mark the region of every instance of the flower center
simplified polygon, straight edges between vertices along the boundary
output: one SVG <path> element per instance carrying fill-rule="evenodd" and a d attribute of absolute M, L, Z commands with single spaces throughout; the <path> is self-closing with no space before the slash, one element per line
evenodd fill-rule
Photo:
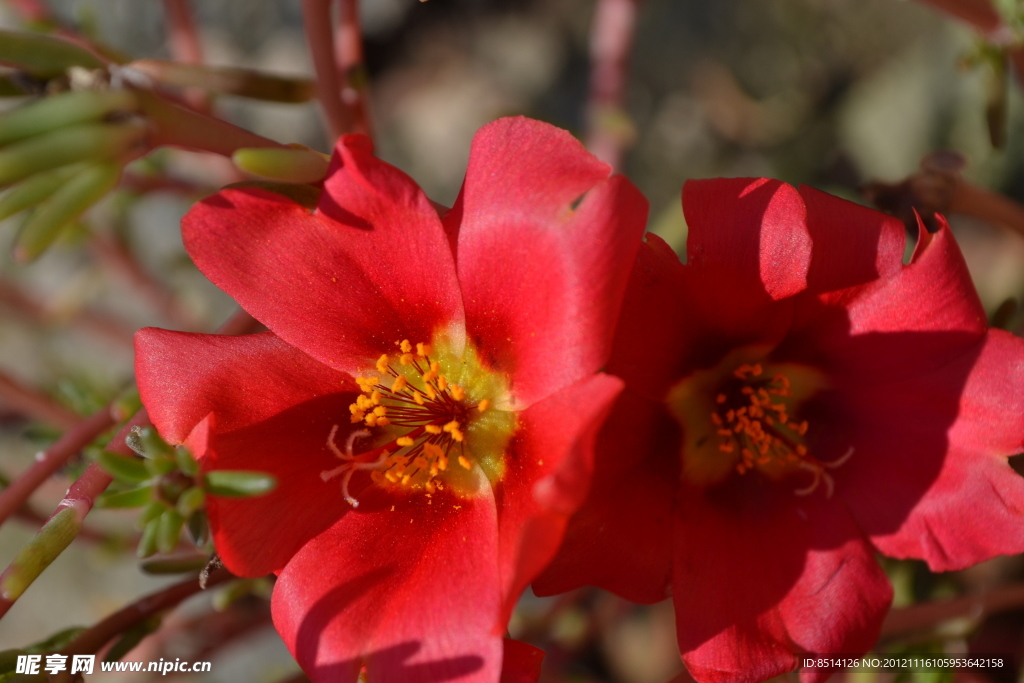
<path fill-rule="evenodd" d="M 320 474 L 325 481 L 341 476 L 343 497 L 355 508 L 359 505 L 348 489 L 355 472 L 367 471 L 375 484 L 386 489 L 422 490 L 429 496 L 448 487 L 464 497 L 476 492 L 483 483 L 481 476 L 495 483 L 504 473 L 504 450 L 515 428 L 515 414 L 507 409 L 510 400 L 505 379 L 484 366 L 471 344 L 457 353 L 444 336 L 433 343 L 396 342 L 395 353 L 380 356 L 371 375 L 355 378 L 362 392 L 350 406 L 351 422 L 365 427 L 350 433 L 343 450 L 334 442 L 339 426 L 334 424 L 327 445 L 344 464 Z M 359 453 L 355 445 L 365 443 L 371 446 Z"/>
<path fill-rule="evenodd" d="M 813 457 L 805 444 L 805 436 L 811 428 L 808 422 L 797 417 L 802 404 L 824 386 L 824 377 L 819 371 L 804 365 L 793 363 L 765 363 L 769 349 L 762 347 L 743 347 L 731 353 L 714 368 L 698 371 L 673 386 L 667 397 L 668 408 L 681 424 L 684 431 L 683 454 L 683 476 L 696 485 L 707 486 L 723 481 L 732 474 L 744 475 L 756 471 L 776 481 L 801 473 L 811 481 L 794 492 L 801 495 L 810 494 L 824 482 L 827 495 L 832 494 L 833 482 L 827 470 L 840 466 L 853 452 L 835 461 L 823 462 Z"/>

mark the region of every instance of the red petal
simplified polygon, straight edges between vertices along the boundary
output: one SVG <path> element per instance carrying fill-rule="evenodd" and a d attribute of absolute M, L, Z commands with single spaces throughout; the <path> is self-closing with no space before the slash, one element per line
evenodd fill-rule
<path fill-rule="evenodd" d="M 553 561 L 532 586 L 538 595 L 555 595 L 587 584 L 603 588 L 634 602 L 649 604 L 667 598 L 672 552 L 672 509 L 679 479 L 678 465 L 679 459 L 678 426 L 657 403 L 646 400 L 626 389 L 619 398 L 598 439 L 591 490 L 581 509 L 571 518 L 561 548 Z"/>
<path fill-rule="evenodd" d="M 302 667 L 315 683 L 355 683 L 360 667 L 365 663 L 369 682 L 433 683 L 439 681 L 494 683 L 500 676 L 503 639 L 495 632 L 500 603 L 498 586 L 496 518 L 493 500 L 488 494 L 466 501 L 435 494 L 433 505 L 426 505 L 422 496 L 394 511 L 354 512 L 303 547 L 280 575 L 271 600 L 275 626 Z"/>
<path fill-rule="evenodd" d="M 683 190 L 683 209 L 688 226 L 687 263 L 696 269 L 716 272 L 737 291 L 735 298 L 741 300 L 764 297 L 776 300 L 791 296 L 805 290 L 812 253 L 812 243 L 806 223 L 806 211 L 803 200 L 795 189 L 778 181 L 763 179 L 721 179 L 688 181 Z"/>
<path fill-rule="evenodd" d="M 807 277 L 809 290 L 813 292 L 825 292 L 863 284 L 878 278 L 887 278 L 900 274 L 905 246 L 905 229 L 901 221 L 882 213 L 804 186 L 798 190 L 805 203 L 807 228 L 812 240 L 812 257 Z"/>
<path fill-rule="evenodd" d="M 463 191 L 446 221 L 458 224 L 458 271 L 466 308 L 467 331 L 493 366 L 515 377 L 512 389 L 519 409 L 598 370 L 606 361 L 625 285 L 646 221 L 646 201 L 624 177 L 608 178 L 609 167 L 585 151 L 568 133 L 536 121 L 516 118 L 500 120 L 482 128 L 475 138 Z M 572 204 L 585 195 L 577 208 Z"/>
<path fill-rule="evenodd" d="M 625 295 L 608 368 L 609 372 L 623 378 L 630 388 L 660 402 L 669 388 L 688 367 L 689 351 L 696 336 L 700 333 L 695 327 L 683 273 L 684 267 L 671 247 L 656 235 L 648 234 L 637 255 Z"/>
<path fill-rule="evenodd" d="M 560 544 L 568 517 L 576 510 L 586 494 L 592 467 L 595 438 L 615 398 L 622 389 L 622 381 L 608 375 L 598 374 L 564 389 L 535 404 L 519 415 L 516 436 L 510 448 L 507 467 L 499 489 L 499 563 L 505 607 L 505 617 L 509 616 L 520 594 L 551 560 Z"/>
<path fill-rule="evenodd" d="M 835 386 L 866 386 L 886 383 L 939 368 L 963 355 L 981 338 L 987 328 L 986 316 L 949 227 L 943 226 L 938 233 L 932 235 L 920 254 L 896 276 L 822 297 L 825 307 L 813 305 L 814 311 L 802 311 L 804 318 L 790 343 L 794 348 L 813 349 Z"/>
<path fill-rule="evenodd" d="M 537 683 L 540 677 L 545 654 L 543 650 L 526 643 L 508 638 L 504 638 L 503 643 L 504 648 L 501 677 L 499 683 Z"/>
<path fill-rule="evenodd" d="M 230 336 L 181 333 L 147 327 L 136 334 L 136 373 L 140 394 L 152 420 L 163 437 L 173 444 L 183 443 L 196 425 L 211 412 L 217 413 L 218 430 L 229 431 L 260 422 L 286 409 L 317 397 L 356 389 L 350 377 L 315 360 L 270 333 L 234 337 Z"/>
<path fill-rule="evenodd" d="M 879 549 L 889 555 L 925 559 L 936 572 L 960 569 L 999 554 L 1024 552 L 1024 480 L 1007 465 L 1005 457 L 1024 449 L 1024 341 L 1000 331 L 991 331 L 983 345 L 930 375 L 887 385 L 883 391 L 868 391 L 847 394 L 848 410 L 856 419 L 856 451 L 850 461 L 835 473 L 839 492 Z"/>
<path fill-rule="evenodd" d="M 318 359 L 357 372 L 398 340 L 429 341 L 436 329 L 462 323 L 463 315 L 451 252 L 437 213 L 418 187 L 404 173 L 373 157 L 364 138 L 348 135 L 341 140 L 316 214 L 279 196 L 260 190 L 225 190 L 195 206 L 182 220 L 183 237 L 188 251 L 202 272 L 283 339 Z"/>
<path fill-rule="evenodd" d="M 796 668 L 799 653 L 837 654 L 866 652 L 873 644 L 891 599 L 891 587 L 873 558 L 873 552 L 841 505 L 825 499 L 820 491 L 803 499 L 779 484 L 768 484 L 749 475 L 728 490 L 715 492 L 682 491 L 677 519 L 673 587 L 679 643 L 685 665 L 698 681 L 760 681 Z M 824 680 L 826 672 L 809 679 Z"/>
<path fill-rule="evenodd" d="M 261 576 L 280 569 L 309 539 L 325 530 L 352 508 L 344 500 L 338 480 L 322 481 L 320 474 L 339 465 L 326 444 L 333 424 L 340 424 L 342 430 L 335 440 L 342 448 L 350 427 L 347 407 L 356 395 L 350 393 L 312 399 L 255 425 L 225 433 L 216 422 L 210 431 L 208 456 L 201 461 L 204 470 L 252 470 L 266 472 L 276 477 L 278 485 L 267 495 L 241 499 L 210 497 L 207 508 L 216 548 L 228 568 L 240 575 Z"/>

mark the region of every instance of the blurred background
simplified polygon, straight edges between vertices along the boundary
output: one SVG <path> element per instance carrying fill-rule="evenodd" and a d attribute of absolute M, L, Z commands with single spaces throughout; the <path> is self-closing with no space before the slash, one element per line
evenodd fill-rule
<path fill-rule="evenodd" d="M 959 153 L 967 181 L 1024 202 L 1024 115 L 1018 86 L 991 66 L 976 32 L 923 4 L 897 0 L 647 0 L 640 2 L 624 102 L 625 114 L 611 123 L 627 149 L 621 168 L 651 201 L 650 227 L 683 253 L 686 233 L 678 196 L 686 179 L 725 176 L 770 176 L 868 203 L 862 188 L 870 182 L 898 183 L 918 172 L 923 157 L 942 149 Z M 145 194 L 122 190 L 107 199 L 35 264 L 18 265 L 6 258 L 16 219 L 0 224 L 0 374 L 47 396 L 68 412 L 38 422 L 0 398 L 0 475 L 10 477 L 24 469 L 69 421 L 97 410 L 132 382 L 131 334 L 142 325 L 210 331 L 230 316 L 234 304 L 196 272 L 182 249 L 177 223 L 193 201 L 238 178 L 223 158 L 163 149 L 151 160 L 182 184 Z M 587 56 L 594 0 L 367 0 L 361 3 L 371 110 L 379 155 L 413 176 L 434 200 L 450 206 L 458 191 L 474 131 L 498 116 L 517 114 L 535 117 L 584 135 L 590 64 Z M 671 606 L 636 607 L 599 591 L 582 591 L 554 599 L 524 598 L 510 631 L 548 649 L 546 681 L 664 683 L 680 673 Z M 0 650 L 35 642 L 66 626 L 88 624 L 172 579 L 141 574 L 131 556 L 132 515 L 100 510 L 89 516 L 90 537 L 74 543 L 0 622 Z M 207 63 L 313 77 L 297 0 L 227 0 L 193 3 Z M 1024 296 L 1024 236 L 974 216 L 953 215 L 953 225 L 986 307 L 1003 325 L 1019 331 L 1023 317 L 1006 301 Z M 252 625 L 212 637 L 213 673 L 179 676 L 188 681 L 279 681 L 299 671 L 268 622 L 264 585 L 253 584 L 241 599 Z M 48 4 L 67 23 L 134 57 L 168 58 L 166 22 L 160 2 L 54 0 Z M 1019 659 L 1024 649 L 1024 606 L 985 620 L 962 618 L 885 642 L 879 648 L 1016 653 L 1013 666 L 987 680 L 1023 681 Z M 316 104 L 264 104 L 224 95 L 214 103 L 217 114 L 266 137 L 331 151 Z M 932 576 L 916 563 L 888 563 L 900 604 L 983 591 L 1024 579 L 1020 559 L 1011 557 L 953 575 Z M 164 635 L 150 639 L 130 659 L 197 655 L 195 617 L 203 621 L 209 598 L 187 602 Z M 39 525 L 24 514 L 22 521 L 0 527 L 0 561 L 5 565 Z M 30 506 L 47 517 L 68 487 L 61 476 L 36 493 Z M 994 102 L 1003 102 L 1005 146 L 993 148 L 989 123 Z M 24 29 L 22 17 L 0 1 L 0 26 Z"/>

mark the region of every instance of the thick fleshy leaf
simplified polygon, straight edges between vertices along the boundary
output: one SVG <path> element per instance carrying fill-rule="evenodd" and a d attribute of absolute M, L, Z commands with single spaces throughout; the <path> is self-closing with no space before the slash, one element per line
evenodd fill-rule
<path fill-rule="evenodd" d="M 506 471 L 499 485 L 499 562 L 505 611 L 503 618 L 509 616 L 520 594 L 551 560 L 561 543 L 567 519 L 578 507 L 586 495 L 592 469 L 595 438 L 615 398 L 621 390 L 623 381 L 608 375 L 598 374 L 576 383 L 538 402 L 519 415 L 517 433 L 510 446 Z"/>
<path fill-rule="evenodd" d="M 571 518 L 558 554 L 532 586 L 538 595 L 553 595 L 586 585 L 603 588 L 634 602 L 649 604 L 667 598 L 670 575 L 673 530 L 672 509 L 679 478 L 679 431 L 675 422 L 659 404 L 647 400 L 627 389 L 620 396 L 598 438 L 592 484 L 589 495 L 578 512 Z"/>
<path fill-rule="evenodd" d="M 500 676 L 503 644 L 498 629 L 497 522 L 493 499 L 489 493 L 463 501 L 448 495 L 435 495 L 430 506 L 422 495 L 392 509 L 351 513 L 302 548 L 279 576 L 272 599 L 273 622 L 291 651 L 314 683 L 355 683 L 360 667 L 365 664 L 368 682 L 438 683 L 442 681 L 493 683 Z"/>
<path fill-rule="evenodd" d="M 853 458 L 836 473 L 839 494 L 846 500 L 858 521 L 882 552 L 893 556 L 925 559 L 936 572 L 959 569 L 1000 554 L 1009 554 L 1024 551 L 1024 480 L 1009 467 L 1005 458 L 1024 449 L 1024 341 L 1000 331 L 991 331 L 983 344 L 961 358 L 928 375 L 886 386 L 884 391 L 848 392 L 847 411 L 857 419 L 858 445 Z"/>
<path fill-rule="evenodd" d="M 357 390 L 351 377 L 313 359 L 270 333 L 243 336 L 205 335 L 146 328 L 136 334 L 136 375 L 141 398 L 149 411 L 150 418 L 167 441 L 176 444 L 184 443 L 196 425 L 212 412 L 217 414 L 218 429 L 229 431 L 257 423 L 316 397 Z"/>
<path fill-rule="evenodd" d="M 697 270 L 718 272 L 733 287 L 736 300 L 743 301 L 762 296 L 777 300 L 797 294 L 806 288 L 812 253 L 812 238 L 808 231 L 804 201 L 794 188 L 774 179 L 737 179 L 689 180 L 683 188 L 683 209 L 689 228 L 686 263 Z"/>
<path fill-rule="evenodd" d="M 608 178 L 610 168 L 586 152 L 568 133 L 542 123 L 521 118 L 503 119 L 484 127 L 475 137 L 464 187 L 454 208 L 446 217 L 450 233 L 457 234 L 457 266 L 466 309 L 467 332 L 492 366 L 513 378 L 512 392 L 519 410 L 599 369 L 606 362 L 625 286 L 646 220 L 647 203 L 630 182 L 621 177 Z"/>
<path fill-rule="evenodd" d="M 760 681 L 797 668 L 800 653 L 836 654 L 865 652 L 873 645 L 891 600 L 891 587 L 873 558 L 873 551 L 837 500 L 827 500 L 821 490 L 802 498 L 774 482 L 766 486 L 753 475 L 749 475 L 720 491 L 683 490 L 679 503 L 674 542 L 673 591 L 680 649 L 689 672 L 701 683 Z M 828 671 L 802 675 L 804 681 L 824 681 Z"/>
<path fill-rule="evenodd" d="M 238 575 L 261 576 L 280 569 L 308 540 L 330 527 L 337 519 L 352 509 L 345 500 L 338 479 L 323 480 L 320 473 L 337 467 L 339 462 L 328 447 L 328 439 L 335 424 L 340 426 L 334 442 L 342 449 L 351 426 L 347 407 L 356 395 L 347 393 L 316 398 L 295 406 L 259 423 L 228 432 L 221 429 L 214 413 L 209 421 L 206 455 L 201 462 L 203 470 L 251 470 L 269 473 L 277 479 L 277 486 L 267 495 L 238 499 L 209 496 L 207 510 L 216 547 L 227 567 Z M 353 484 L 353 493 L 359 496 L 359 487 Z"/>
<path fill-rule="evenodd" d="M 257 189 L 225 190 L 195 206 L 181 222 L 186 249 L 202 272 L 281 338 L 323 362 L 354 372 L 364 370 L 396 341 L 407 338 L 413 341 L 429 341 L 440 328 L 461 334 L 462 307 L 450 249 L 435 209 L 422 192 L 404 173 L 373 157 L 367 139 L 348 135 L 340 141 L 318 210 L 314 213 L 278 195 Z"/>

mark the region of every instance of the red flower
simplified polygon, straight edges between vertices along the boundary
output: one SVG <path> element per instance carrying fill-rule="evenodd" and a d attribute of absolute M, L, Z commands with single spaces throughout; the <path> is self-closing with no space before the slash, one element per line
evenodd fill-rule
<path fill-rule="evenodd" d="M 519 593 L 555 553 L 569 515 L 584 495 L 594 437 L 622 382 L 597 372 L 608 356 L 617 315 L 645 221 L 646 203 L 632 185 L 589 154 L 567 132 L 519 117 L 483 127 L 473 143 L 466 180 L 454 208 L 440 216 L 411 178 L 375 157 L 365 136 L 342 137 L 321 198 L 311 209 L 261 189 L 227 189 L 194 208 L 183 221 L 184 244 L 200 269 L 271 331 L 237 338 L 146 329 L 137 336 L 137 376 L 143 400 L 160 433 L 171 442 L 190 444 L 207 470 L 264 470 L 278 477 L 278 488 L 266 497 L 242 500 L 212 499 L 208 509 L 217 550 L 230 570 L 246 577 L 278 573 L 272 604 L 275 625 L 303 668 L 317 681 L 353 681 L 364 664 L 371 681 L 498 681 L 504 625 Z"/>
<path fill-rule="evenodd" d="M 651 603 L 671 594 L 676 607 L 679 645 L 689 671 L 700 681 L 759 681 L 798 667 L 800 653 L 862 653 L 874 644 L 892 593 L 873 554 L 924 559 L 936 572 L 962 568 L 995 555 L 1024 551 L 1024 484 L 1005 460 L 1024 446 L 1024 340 L 990 329 L 948 226 L 921 237 L 910 265 L 903 265 L 904 229 L 897 220 L 810 189 L 797 190 L 776 181 L 739 179 L 691 182 L 683 192 L 689 230 L 688 263 L 682 266 L 665 243 L 651 237 L 637 260 L 608 369 L 627 383 L 598 441 L 592 492 L 571 524 L 562 551 L 534 587 L 545 594 L 585 584 L 601 586 L 637 602 Z M 807 671 L 803 680 L 823 680 L 825 671 Z"/>

